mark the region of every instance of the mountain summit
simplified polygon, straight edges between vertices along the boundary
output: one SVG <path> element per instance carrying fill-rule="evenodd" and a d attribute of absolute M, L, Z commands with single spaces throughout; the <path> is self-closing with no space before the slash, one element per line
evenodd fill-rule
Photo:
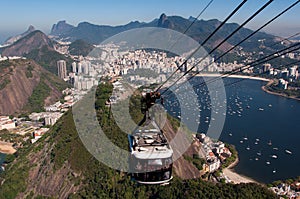
<path fill-rule="evenodd" d="M 7 47 L 2 51 L 2 55 L 7 56 L 23 56 L 26 54 L 27 54 L 33 50 L 38 49 L 40 49 L 45 46 L 52 48 L 53 46 L 53 41 L 52 41 L 42 32 L 38 30 L 37 30 L 28 34 L 24 37 L 23 37 L 13 44 Z"/>
<path fill-rule="evenodd" d="M 13 44 L 20 39 L 26 36 L 37 29 L 34 28 L 34 26 L 30 25 L 27 30 L 23 33 L 9 38 L 4 42 L 3 46 L 8 46 Z"/>
<path fill-rule="evenodd" d="M 158 21 L 158 25 L 156 26 L 160 27 L 172 29 L 174 28 L 174 23 L 173 25 L 172 21 L 170 21 L 166 15 L 166 14 L 163 13 L 160 17 Z"/>
<path fill-rule="evenodd" d="M 65 22 L 67 21 L 63 20 L 63 21 L 59 21 L 58 23 L 53 25 L 51 31 L 51 33 L 50 34 L 54 36 L 58 36 L 66 32 L 72 31 L 71 30 L 75 27 Z"/>

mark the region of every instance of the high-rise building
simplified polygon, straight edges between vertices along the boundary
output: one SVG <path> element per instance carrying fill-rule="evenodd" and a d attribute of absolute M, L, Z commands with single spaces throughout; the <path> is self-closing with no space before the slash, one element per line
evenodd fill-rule
<path fill-rule="evenodd" d="M 67 78 L 67 77 L 66 61 L 64 60 L 60 60 L 58 61 L 57 62 L 58 72 L 58 76 L 63 79 Z"/>
<path fill-rule="evenodd" d="M 79 61 L 78 66 L 78 74 L 81 74 L 82 72 L 82 65 Z"/>
<path fill-rule="evenodd" d="M 77 73 L 76 62 L 73 62 L 72 65 L 72 71 L 73 73 Z"/>

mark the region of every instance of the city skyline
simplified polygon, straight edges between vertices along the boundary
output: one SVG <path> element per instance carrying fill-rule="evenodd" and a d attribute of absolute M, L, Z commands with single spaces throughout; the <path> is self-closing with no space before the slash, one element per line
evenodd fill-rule
<path fill-rule="evenodd" d="M 97 1 L 93 0 L 83 3 L 79 1 L 71 1 L 67 0 L 62 2 L 57 0 L 44 2 L 35 0 L 25 1 L 16 0 L 8 2 L 2 2 L 1 5 L 2 8 L 0 16 L 6 20 L 1 20 L 0 43 L 7 39 L 8 37 L 25 31 L 29 25 L 33 25 L 37 29 L 41 30 L 47 34 L 49 34 L 52 25 L 61 20 L 65 20 L 76 27 L 78 23 L 86 21 L 93 24 L 102 25 L 110 25 L 114 26 L 127 24 L 131 21 L 149 22 L 157 18 L 163 13 L 169 16 L 177 15 L 186 18 L 190 16 L 196 17 L 200 12 L 211 0 L 205 0 L 201 1 L 191 0 L 187 2 L 166 0 L 162 1 L 155 0 L 149 1 L 123 1 L 119 0 L 109 1 Z M 279 19 L 263 30 L 270 33 L 284 36 L 288 36 L 300 30 L 297 21 L 297 14 L 300 10 L 300 6 L 297 5 Z M 217 19 L 221 21 L 242 1 L 232 1 L 214 0 L 212 3 L 199 19 Z M 256 17 L 247 27 L 251 29 L 255 29 L 268 20 L 296 1 L 292 0 L 280 1 L 276 0 L 271 3 L 269 7 Z M 247 2 L 238 13 L 229 22 L 241 23 L 250 16 L 267 1 L 252 0 Z"/>

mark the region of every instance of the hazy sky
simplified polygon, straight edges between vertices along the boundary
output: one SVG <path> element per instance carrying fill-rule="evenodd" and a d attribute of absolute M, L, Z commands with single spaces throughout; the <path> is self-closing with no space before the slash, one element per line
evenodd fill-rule
<path fill-rule="evenodd" d="M 32 25 L 48 34 L 53 24 L 60 20 L 65 20 L 69 23 L 76 26 L 79 22 L 86 21 L 95 24 L 118 25 L 125 24 L 131 21 L 141 21 L 148 22 L 159 17 L 161 13 L 166 13 L 166 15 L 179 15 L 187 18 L 190 16 L 197 16 L 201 10 L 205 7 L 210 0 L 130 0 L 59 0 L 5 0 L 0 2 L 0 42 L 9 36 L 23 32 L 27 29 L 29 25 Z M 268 27 L 265 31 L 274 33 L 280 35 L 284 34 L 287 36 L 300 31 L 299 17 L 300 9 L 300 3 L 281 18 Z M 243 0 L 214 0 L 208 10 L 202 15 L 201 19 L 210 19 L 215 18 L 222 20 Z M 250 23 L 247 27 L 254 29 L 265 22 L 297 0 L 274 0 L 270 6 Z M 241 23 L 268 0 L 249 0 L 234 18 L 230 22 Z"/>

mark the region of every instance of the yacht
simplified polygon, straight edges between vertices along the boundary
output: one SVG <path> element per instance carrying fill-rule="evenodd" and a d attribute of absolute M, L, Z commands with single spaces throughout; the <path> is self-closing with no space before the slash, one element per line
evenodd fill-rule
<path fill-rule="evenodd" d="M 292 152 L 288 150 L 286 150 L 284 151 L 288 154 L 292 154 Z"/>
<path fill-rule="evenodd" d="M 271 157 L 275 159 L 279 158 L 276 156 L 278 155 L 272 155 Z"/>

